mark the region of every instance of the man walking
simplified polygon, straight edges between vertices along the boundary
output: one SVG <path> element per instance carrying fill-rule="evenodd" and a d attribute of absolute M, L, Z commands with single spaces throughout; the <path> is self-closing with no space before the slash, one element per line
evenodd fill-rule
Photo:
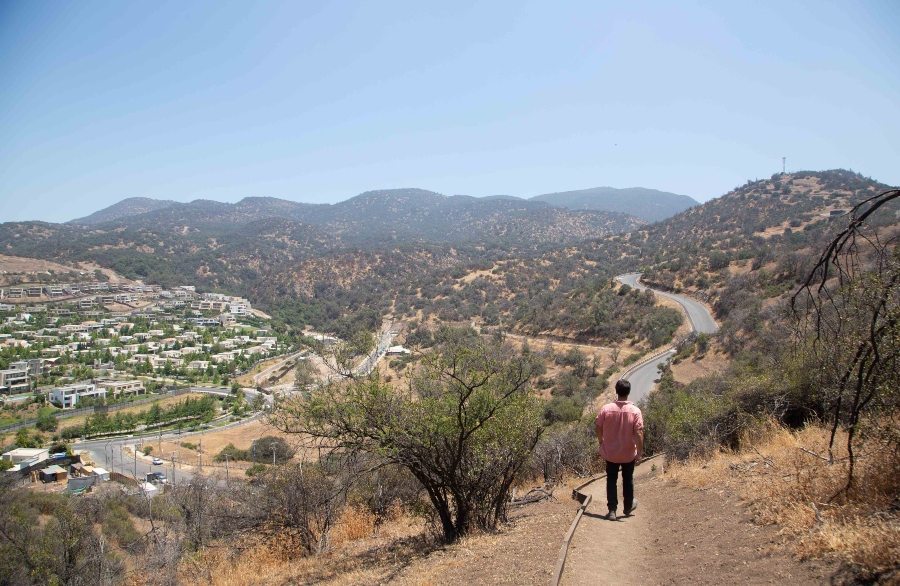
<path fill-rule="evenodd" d="M 607 502 L 608 510 L 607 519 L 615 521 L 618 506 L 617 493 L 618 474 L 621 468 L 623 480 L 624 515 L 628 517 L 637 506 L 637 501 L 634 497 L 633 473 L 635 466 L 641 462 L 643 455 L 643 420 L 641 410 L 628 399 L 631 388 L 630 381 L 620 380 L 615 385 L 617 400 L 602 407 L 595 420 L 596 433 L 600 446 L 600 455 L 606 460 L 607 484 Z"/>

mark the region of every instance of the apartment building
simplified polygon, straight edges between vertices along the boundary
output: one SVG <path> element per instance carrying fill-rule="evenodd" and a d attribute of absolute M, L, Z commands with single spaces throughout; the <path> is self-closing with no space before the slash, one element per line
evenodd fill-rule
<path fill-rule="evenodd" d="M 29 380 L 27 367 L 23 368 L 20 362 L 14 367 L 0 371 L 0 389 L 7 393 L 19 393 L 28 391 L 29 387 Z"/>

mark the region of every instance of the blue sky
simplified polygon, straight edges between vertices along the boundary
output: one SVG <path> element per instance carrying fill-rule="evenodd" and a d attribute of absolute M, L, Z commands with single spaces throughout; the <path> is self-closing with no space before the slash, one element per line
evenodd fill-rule
<path fill-rule="evenodd" d="M 657 188 L 708 201 L 747 181 L 779 171 L 785 155 L 788 169 L 850 168 L 889 184 L 900 185 L 900 43 L 900 2 L 879 2 L 461 2 L 125 2 L 5 0 L 0 9 L 0 221 L 25 220 L 67 221 L 133 196 L 186 201 L 201 198 L 235 202 L 246 196 L 271 196 L 306 202 L 336 202 L 371 189 L 420 187 L 446 194 L 533 196 L 542 193 L 600 186 Z"/>

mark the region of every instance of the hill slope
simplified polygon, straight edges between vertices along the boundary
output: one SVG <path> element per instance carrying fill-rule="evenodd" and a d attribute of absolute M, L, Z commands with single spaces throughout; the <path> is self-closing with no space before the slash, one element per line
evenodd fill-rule
<path fill-rule="evenodd" d="M 72 220 L 66 223 L 77 225 L 90 225 L 119 220 L 130 217 L 167 208 L 178 204 L 178 202 L 167 200 L 157 200 L 152 198 L 138 197 L 131 197 L 123 200 L 115 204 L 84 217 Z"/>
<path fill-rule="evenodd" d="M 639 187 L 620 189 L 609 187 L 598 187 L 589 189 L 545 194 L 533 197 L 528 201 L 542 201 L 558 207 L 563 207 L 574 210 L 595 210 L 625 213 L 636 216 L 648 222 L 658 222 L 699 204 L 696 200 L 688 196 Z"/>
<path fill-rule="evenodd" d="M 573 211 L 552 207 L 548 203 L 510 198 L 481 199 L 468 196 L 447 196 L 420 189 L 397 189 L 367 192 L 334 205 L 302 203 L 267 197 L 246 198 L 234 204 L 199 199 L 190 203 L 127 201 L 77 221 L 69 222 L 70 226 L 89 225 L 101 229 L 119 230 L 124 229 L 180 233 L 201 232 L 208 236 L 231 232 L 239 228 L 246 233 L 246 224 L 272 218 L 280 218 L 314 227 L 351 245 L 366 246 L 410 242 L 427 243 L 502 242 L 506 244 L 526 247 L 545 244 L 562 244 L 632 230 L 643 224 L 641 220 L 625 214 L 594 211 Z"/>

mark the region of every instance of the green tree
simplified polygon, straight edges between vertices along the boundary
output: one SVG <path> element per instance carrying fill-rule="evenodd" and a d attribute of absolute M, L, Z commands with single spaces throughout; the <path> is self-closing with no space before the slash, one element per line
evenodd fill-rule
<path fill-rule="evenodd" d="M 57 430 L 58 426 L 58 419 L 51 414 L 46 413 L 39 416 L 34 427 L 43 432 L 53 432 Z"/>
<path fill-rule="evenodd" d="M 263 436 L 252 443 L 249 451 L 253 461 L 266 463 L 272 461 L 274 452 L 275 462 L 280 464 L 289 461 L 295 453 L 293 448 L 283 438 L 276 436 Z"/>
<path fill-rule="evenodd" d="M 324 386 L 305 401 L 294 399 L 279 401 L 271 419 L 282 430 L 306 433 L 323 447 L 328 447 L 344 457 L 367 452 L 404 467 L 422 484 L 438 516 L 446 541 L 451 542 L 477 528 L 492 529 L 507 516 L 510 487 L 535 446 L 542 430 L 540 401 L 530 392 L 530 381 L 540 369 L 540 362 L 533 354 L 517 352 L 510 346 L 482 340 L 470 329 L 442 329 L 438 334 L 439 347 L 424 357 L 419 368 L 403 391 L 388 384 L 376 373 L 364 379 Z"/>

